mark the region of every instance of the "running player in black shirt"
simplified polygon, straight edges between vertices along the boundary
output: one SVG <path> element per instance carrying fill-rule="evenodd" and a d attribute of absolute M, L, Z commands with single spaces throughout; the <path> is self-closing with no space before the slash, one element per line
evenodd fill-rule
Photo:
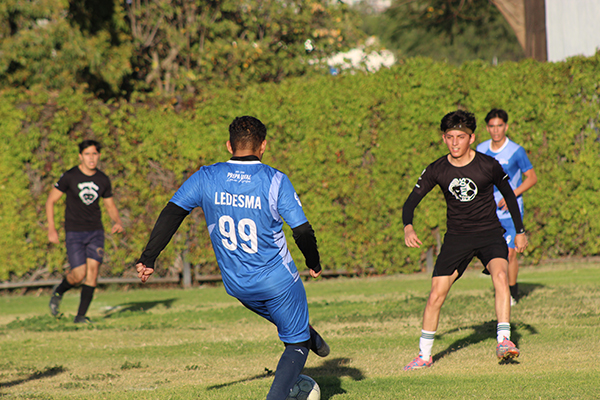
<path fill-rule="evenodd" d="M 407 371 L 432 366 L 431 352 L 442 306 L 453 283 L 461 277 L 473 257 L 477 256 L 485 266 L 485 271 L 491 275 L 495 291 L 495 308 L 498 322 L 496 355 L 501 359 L 509 359 L 518 356 L 520 352 L 510 340 L 510 295 L 507 276 L 508 260 L 508 249 L 503 236 L 504 231 L 496 215 L 496 205 L 493 194 L 494 185 L 498 188 L 505 199 L 516 228 L 515 246 L 518 252 L 522 252 L 528 244 L 516 198 L 501 165 L 493 158 L 477 152 L 470 148 L 475 139 L 476 121 L 473 114 L 459 110 L 448 114 L 442 120 L 440 126 L 444 141 L 450 153 L 433 162 L 423 172 L 403 207 L 403 218 L 406 246 L 411 247 L 420 247 L 421 243 L 412 225 L 414 210 L 425 195 L 437 185 L 442 189 L 447 205 L 447 232 L 433 272 L 431 291 L 424 313 L 419 355 L 403 369 Z"/>
<path fill-rule="evenodd" d="M 88 322 L 86 314 L 92 300 L 97 281 L 99 267 L 103 260 L 104 248 L 104 234 L 99 203 L 99 199 L 103 198 L 106 209 L 113 222 L 112 233 L 122 232 L 123 228 L 119 213 L 113 199 L 110 179 L 96 167 L 99 161 L 101 147 L 98 142 L 91 140 L 85 140 L 79 144 L 79 154 L 80 164 L 64 173 L 51 190 L 46 203 L 46 210 L 48 225 L 48 238 L 51 243 L 59 244 L 59 239 L 54 220 L 54 204 L 66 193 L 65 223 L 67 255 L 71 268 L 61 283 L 54 288 L 49 305 L 51 314 L 55 316 L 59 314 L 59 306 L 64 292 L 83 282 L 80 303 L 74 323 L 84 323 Z"/>

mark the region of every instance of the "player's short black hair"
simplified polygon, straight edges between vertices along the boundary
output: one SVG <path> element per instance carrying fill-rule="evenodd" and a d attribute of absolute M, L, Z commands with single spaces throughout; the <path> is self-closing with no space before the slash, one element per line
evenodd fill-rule
<path fill-rule="evenodd" d="M 238 149 L 246 149 L 257 150 L 265 139 L 267 134 L 267 128 L 261 121 L 254 117 L 250 116 L 243 116 L 241 117 L 236 117 L 230 125 L 229 130 L 231 147 L 234 152 Z"/>
<path fill-rule="evenodd" d="M 447 114 L 442 118 L 440 126 L 442 133 L 445 133 L 450 130 L 460 130 L 470 134 L 475 132 L 477 126 L 475 117 L 472 113 L 462 110 L 458 110 Z"/>
<path fill-rule="evenodd" d="M 494 108 L 494 109 L 490 110 L 486 116 L 485 119 L 486 124 L 488 124 L 491 119 L 498 118 L 502 119 L 504 123 L 508 123 L 508 115 L 506 111 L 502 109 L 498 109 Z"/>
<path fill-rule="evenodd" d="M 101 147 L 100 143 L 94 140 L 84 140 L 78 145 L 79 147 L 79 154 L 83 153 L 83 151 L 89 147 L 94 146 L 98 152 L 99 154 L 101 151 Z"/>

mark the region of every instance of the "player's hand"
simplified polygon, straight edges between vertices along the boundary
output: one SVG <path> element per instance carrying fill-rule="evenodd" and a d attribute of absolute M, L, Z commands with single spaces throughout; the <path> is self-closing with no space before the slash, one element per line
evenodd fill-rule
<path fill-rule="evenodd" d="M 498 202 L 497 207 L 503 211 L 509 210 L 507 206 L 504 198 L 503 198 Z"/>
<path fill-rule="evenodd" d="M 55 244 L 59 244 L 59 239 L 58 234 L 56 229 L 49 229 L 48 232 L 48 238 L 49 242 Z"/>
<path fill-rule="evenodd" d="M 405 244 L 409 247 L 415 248 L 419 248 L 422 243 L 418 238 L 416 233 L 412 225 L 407 225 L 404 227 L 405 239 Z"/>
<path fill-rule="evenodd" d="M 322 269 L 318 272 L 313 271 L 315 270 L 309 269 L 309 273 L 312 278 L 316 278 L 320 276 L 322 271 Z"/>
<path fill-rule="evenodd" d="M 111 231 L 111 233 L 122 233 L 124 230 L 123 226 L 119 223 L 115 223 L 112 228 Z"/>
<path fill-rule="evenodd" d="M 515 237 L 515 248 L 518 253 L 522 253 L 528 245 L 528 241 L 527 237 L 525 233 L 521 233 L 523 234 L 517 234 Z"/>
<path fill-rule="evenodd" d="M 153 273 L 155 269 L 149 268 L 147 268 L 144 264 L 140 263 L 136 263 L 136 269 L 138 273 L 138 277 L 141 279 L 142 283 L 145 283 Z"/>

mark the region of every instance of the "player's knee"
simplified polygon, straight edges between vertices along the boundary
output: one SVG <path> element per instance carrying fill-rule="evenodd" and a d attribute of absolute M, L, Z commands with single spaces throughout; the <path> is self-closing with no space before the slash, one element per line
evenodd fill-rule
<path fill-rule="evenodd" d="M 429 296 L 428 301 L 428 305 L 431 307 L 437 308 L 441 308 L 445 300 L 447 292 L 441 292 L 434 290 L 432 290 Z"/>
<path fill-rule="evenodd" d="M 87 273 L 85 266 L 81 266 L 73 269 L 69 272 L 68 276 L 68 280 L 72 285 L 76 285 L 80 284 L 85 280 Z"/>

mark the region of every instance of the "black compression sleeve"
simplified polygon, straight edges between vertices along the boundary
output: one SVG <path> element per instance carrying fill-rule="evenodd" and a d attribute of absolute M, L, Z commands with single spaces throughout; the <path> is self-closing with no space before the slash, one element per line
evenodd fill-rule
<path fill-rule="evenodd" d="M 413 224 L 414 211 L 419 203 L 424 198 L 413 190 L 408 197 L 403 206 L 402 214 L 402 218 L 404 226 L 411 225 Z"/>
<path fill-rule="evenodd" d="M 316 237 L 313 229 L 309 222 L 307 222 L 292 229 L 293 233 L 293 237 L 298 247 L 305 257 L 307 267 L 318 273 L 321 271 L 320 260 L 320 256 L 318 250 Z"/>
<path fill-rule="evenodd" d="M 173 203 L 169 202 L 162 211 L 157 220 L 151 234 L 145 249 L 137 262 L 143 264 L 148 268 L 154 269 L 154 264 L 156 259 L 160 253 L 167 245 L 189 212 Z"/>
<path fill-rule="evenodd" d="M 515 194 L 507 179 L 503 179 L 498 189 L 501 193 L 505 200 L 506 205 L 511 215 L 517 234 L 520 234 L 525 232 L 524 226 L 518 204 Z"/>

